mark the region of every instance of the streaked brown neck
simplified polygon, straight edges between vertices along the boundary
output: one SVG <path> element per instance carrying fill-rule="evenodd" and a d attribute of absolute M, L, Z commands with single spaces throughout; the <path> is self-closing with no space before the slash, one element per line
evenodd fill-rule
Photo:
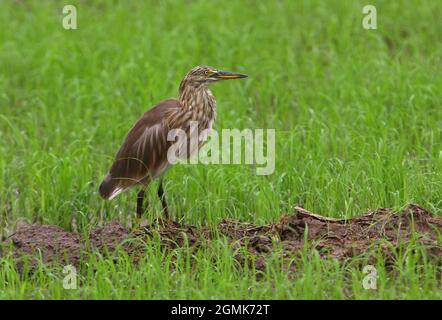
<path fill-rule="evenodd" d="M 213 95 L 206 83 L 200 84 L 195 84 L 187 82 L 185 78 L 180 85 L 179 100 L 185 111 L 190 111 L 204 114 L 209 117 L 213 116 L 215 112 L 215 100 Z"/>

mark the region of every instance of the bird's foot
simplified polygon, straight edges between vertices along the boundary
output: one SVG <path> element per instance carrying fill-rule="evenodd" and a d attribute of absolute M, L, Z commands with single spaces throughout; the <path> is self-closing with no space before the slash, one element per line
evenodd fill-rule
<path fill-rule="evenodd" d="M 180 227 L 180 224 L 176 221 L 169 217 L 159 217 L 157 221 L 157 225 L 164 228 L 167 227 Z"/>
<path fill-rule="evenodd" d="M 161 229 L 180 228 L 181 224 L 169 217 L 162 216 L 152 220 L 145 219 L 147 218 L 137 216 L 134 220 L 132 220 L 130 224 L 130 228 L 134 234 L 150 233 L 154 229 Z"/>
<path fill-rule="evenodd" d="M 152 226 L 152 222 L 145 218 L 146 217 L 136 215 L 138 216 L 132 219 L 131 220 L 129 223 L 129 229 L 132 230 L 133 233 L 139 233 L 140 230 L 145 230 L 151 227 Z"/>

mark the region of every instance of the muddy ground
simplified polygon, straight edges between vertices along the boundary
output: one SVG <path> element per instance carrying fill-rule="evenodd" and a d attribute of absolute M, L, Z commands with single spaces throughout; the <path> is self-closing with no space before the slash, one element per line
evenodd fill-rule
<path fill-rule="evenodd" d="M 389 209 L 381 209 L 350 220 L 339 220 L 320 216 L 296 206 L 294 214 L 282 216 L 278 223 L 261 225 L 227 219 L 222 221 L 215 232 L 206 228 L 197 228 L 191 225 L 183 225 L 173 222 L 144 227 L 131 232 L 124 226 L 116 222 L 110 222 L 105 226 L 92 230 L 87 238 L 75 232 L 68 232 L 59 227 L 50 225 L 26 224 L 20 226 L 16 232 L 3 241 L 3 253 L 12 251 L 6 248 L 11 248 L 18 267 L 21 268 L 21 257 L 38 255 L 47 263 L 68 263 L 78 264 L 83 256 L 96 250 L 108 253 L 119 247 L 126 250 L 136 261 L 146 253 L 136 240 L 158 235 L 165 251 L 186 245 L 195 248 L 208 245 L 210 241 L 224 234 L 233 248 L 243 246 L 251 255 L 255 256 L 255 265 L 257 269 L 265 269 L 266 259 L 273 253 L 275 247 L 281 248 L 278 253 L 283 258 L 291 259 L 307 246 L 310 252 L 314 249 L 325 259 L 345 260 L 369 252 L 371 248 L 376 248 L 383 256 L 387 262 L 394 262 L 394 253 L 401 246 L 408 245 L 410 241 L 426 248 L 429 257 L 441 262 L 442 248 L 440 241 L 442 232 L 442 216 L 437 216 L 416 205 L 410 205 L 401 212 L 394 212 Z M 243 253 L 236 253 L 235 257 L 241 264 L 245 261 Z M 293 266 L 289 270 L 295 270 Z"/>

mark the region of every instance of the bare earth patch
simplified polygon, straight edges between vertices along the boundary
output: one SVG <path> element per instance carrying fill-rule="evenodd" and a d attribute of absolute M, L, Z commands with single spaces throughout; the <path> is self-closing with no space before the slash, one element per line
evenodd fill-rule
<path fill-rule="evenodd" d="M 316 249 L 324 259 L 332 259 L 345 260 L 364 253 L 371 248 L 377 248 L 387 261 L 393 261 L 395 250 L 412 242 L 424 247 L 429 256 L 441 261 L 442 247 L 440 242 L 442 231 L 442 217 L 435 215 L 416 205 L 410 205 L 398 214 L 389 209 L 379 209 L 366 215 L 349 220 L 338 220 L 317 215 L 295 206 L 295 214 L 282 216 L 279 222 L 261 226 L 229 219 L 222 220 L 216 233 L 206 228 L 199 228 L 189 225 L 182 225 L 174 222 L 148 227 L 132 232 L 118 222 L 111 222 L 103 227 L 92 230 L 87 238 L 75 232 L 68 232 L 57 226 L 43 225 L 21 225 L 13 235 L 3 241 L 3 253 L 10 248 L 20 270 L 22 256 L 39 256 L 46 263 L 67 263 L 78 264 L 82 256 L 94 251 L 111 252 L 120 246 L 137 260 L 144 254 L 143 247 L 135 244 L 135 240 L 158 235 L 165 250 L 169 250 L 186 245 L 197 248 L 206 245 L 214 238 L 224 235 L 233 246 L 244 246 L 252 256 L 256 256 L 256 267 L 264 270 L 266 258 L 274 251 L 275 245 L 281 248 L 282 257 L 293 258 L 306 246 L 310 249 Z M 243 254 L 237 254 L 236 258 L 242 264 L 245 260 Z"/>

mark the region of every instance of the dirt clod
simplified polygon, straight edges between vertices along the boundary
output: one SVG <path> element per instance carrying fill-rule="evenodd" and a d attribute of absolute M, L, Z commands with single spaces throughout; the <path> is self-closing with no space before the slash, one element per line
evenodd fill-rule
<path fill-rule="evenodd" d="M 93 229 L 86 238 L 76 232 L 68 232 L 56 226 L 32 224 L 20 226 L 16 232 L 3 242 L 3 252 L 10 246 L 18 267 L 22 266 L 22 257 L 27 256 L 34 257 L 34 263 L 38 258 L 47 263 L 67 263 L 78 264 L 83 255 L 94 250 L 112 252 L 119 246 L 134 256 L 137 261 L 143 254 L 143 250 L 130 244 L 130 240 L 151 237 L 157 234 L 165 250 L 170 250 L 187 245 L 191 247 L 199 247 L 207 245 L 215 236 L 224 235 L 233 246 L 246 248 L 249 253 L 255 256 L 255 268 L 264 269 L 266 260 L 277 247 L 281 248 L 281 258 L 293 258 L 304 248 L 315 249 L 323 258 L 344 260 L 366 252 L 371 248 L 378 248 L 387 261 L 393 259 L 393 251 L 412 242 L 425 247 L 430 257 L 442 258 L 442 247 L 440 242 L 442 231 L 442 217 L 435 215 L 416 205 L 410 205 L 398 214 L 389 209 L 380 209 L 350 220 L 341 220 L 319 216 L 299 207 L 295 207 L 295 214 L 283 215 L 277 223 L 259 226 L 251 223 L 225 219 L 218 226 L 218 234 L 211 233 L 207 228 L 199 228 L 189 225 L 182 225 L 175 222 L 163 223 L 157 226 L 149 226 L 132 233 L 124 226 L 116 222 L 110 222 L 103 227 Z M 244 263 L 245 257 L 238 252 L 235 256 L 240 263 Z"/>

